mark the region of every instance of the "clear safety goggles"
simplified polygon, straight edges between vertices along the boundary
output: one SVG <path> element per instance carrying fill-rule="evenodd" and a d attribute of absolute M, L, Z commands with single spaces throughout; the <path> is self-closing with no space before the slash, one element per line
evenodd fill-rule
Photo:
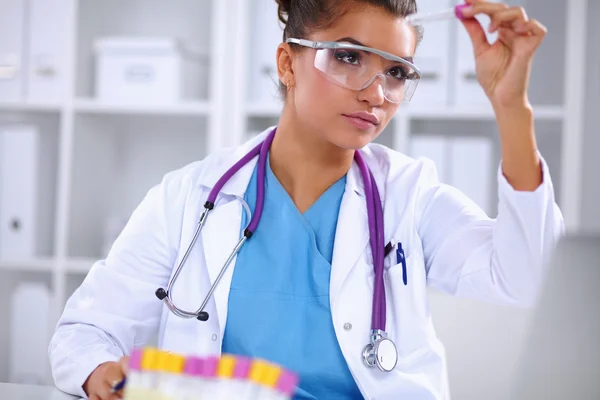
<path fill-rule="evenodd" d="M 312 48 L 316 50 L 314 61 L 314 66 L 323 73 L 335 83 L 345 88 L 358 91 L 365 89 L 377 80 L 381 82 L 384 97 L 390 102 L 397 104 L 410 101 L 417 87 L 421 74 L 417 67 L 407 60 L 389 53 L 365 46 L 341 42 L 319 42 L 293 38 L 289 38 L 285 42 Z"/>

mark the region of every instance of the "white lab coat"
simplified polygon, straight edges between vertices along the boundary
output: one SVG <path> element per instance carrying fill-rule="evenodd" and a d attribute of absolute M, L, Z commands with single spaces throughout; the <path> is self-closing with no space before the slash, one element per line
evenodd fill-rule
<path fill-rule="evenodd" d="M 340 209 L 333 255 L 330 285 L 332 320 L 341 349 L 352 374 L 365 399 L 404 399 L 423 400 L 449 398 L 444 348 L 436 336 L 428 307 L 427 284 L 449 293 L 513 305 L 529 305 L 534 301 L 546 261 L 563 228 L 562 217 L 556 204 L 548 168 L 543 161 L 543 184 L 533 192 L 516 192 L 498 170 L 499 210 L 497 219 L 490 219 L 471 201 L 455 189 L 439 183 L 433 163 L 427 160 L 415 160 L 379 145 L 370 144 L 362 151 L 378 185 L 384 205 L 385 241 L 401 242 L 405 251 L 408 271 L 408 286 L 403 285 L 402 270 L 393 251 L 386 259 L 387 331 L 398 347 L 399 361 L 390 374 L 366 367 L 362 360 L 362 348 L 369 342 L 373 281 L 364 190 L 360 173 L 356 165 L 350 169 Z M 228 297 L 235 261 L 227 271 L 208 305 L 209 320 L 204 322 L 176 317 L 154 296 L 155 289 L 165 286 L 189 245 L 209 191 L 226 170 L 266 136 L 266 132 L 235 150 L 224 150 L 166 175 L 161 183 L 149 191 L 114 244 L 107 258 L 94 265 L 85 280 L 68 301 L 49 348 L 49 352 L 55 384 L 62 390 L 84 396 L 81 387 L 88 375 L 102 362 L 118 359 L 136 346 L 144 346 L 156 338 L 160 347 L 169 351 L 199 355 L 220 354 L 228 307 Z M 243 197 L 257 159 L 240 170 L 225 186 L 174 288 L 173 297 L 178 307 L 196 311 L 238 238 L 240 229 Z"/>

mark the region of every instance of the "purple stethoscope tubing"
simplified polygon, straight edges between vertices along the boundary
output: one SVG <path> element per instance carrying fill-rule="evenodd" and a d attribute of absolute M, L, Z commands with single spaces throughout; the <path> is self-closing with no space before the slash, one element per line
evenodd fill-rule
<path fill-rule="evenodd" d="M 367 206 L 369 233 L 375 274 L 372 310 L 372 329 L 385 330 L 386 318 L 385 290 L 383 277 L 384 267 L 383 214 L 380 196 L 374 177 L 368 168 L 360 152 L 356 151 L 354 158 L 360 170 L 365 189 L 365 194 Z M 264 141 L 256 146 L 228 170 L 217 182 L 209 194 L 207 202 L 214 205 L 218 194 L 227 182 L 245 165 L 258 155 L 258 163 L 257 196 L 256 207 L 246 231 L 252 234 L 256 229 L 261 217 L 264 204 L 264 179 L 266 168 L 266 158 L 277 129 L 275 127 L 268 135 Z"/>
<path fill-rule="evenodd" d="M 356 151 L 354 158 L 358 165 L 361 173 L 365 190 L 365 194 L 367 206 L 368 222 L 370 238 L 370 242 L 374 267 L 374 288 L 372 308 L 372 330 L 378 330 L 385 331 L 386 320 L 385 291 L 383 277 L 384 246 L 383 243 L 383 212 L 380 197 L 375 180 L 371 172 L 368 168 L 360 152 Z"/>
<path fill-rule="evenodd" d="M 278 128 L 274 128 L 267 136 L 263 142 L 257 145 L 224 173 L 211 190 L 204 205 L 204 210 L 191 243 L 170 280 L 166 289 L 161 287 L 156 290 L 155 294 L 174 314 L 183 318 L 195 318 L 201 321 L 208 321 L 209 315 L 205 309 L 220 280 L 245 241 L 251 237 L 258 226 L 263 211 L 265 192 L 265 177 L 267 156 L 276 132 Z M 255 210 L 237 245 L 232 251 L 215 280 L 212 284 L 199 309 L 195 311 L 187 311 L 177 307 L 172 301 L 172 288 L 201 230 L 205 223 L 209 212 L 214 208 L 218 195 L 230 179 L 256 156 L 258 156 L 257 187 L 257 197 Z M 372 367 L 376 365 L 383 371 L 390 371 L 395 367 L 397 360 L 397 353 L 394 343 L 388 338 L 385 331 L 386 319 L 386 309 L 384 279 L 384 260 L 385 256 L 384 237 L 383 208 L 380 196 L 375 179 L 359 151 L 355 151 L 354 159 L 359 168 L 365 189 L 370 246 L 372 251 L 374 274 L 374 281 L 371 322 L 370 342 L 363 350 L 363 358 L 366 365 Z"/>
<path fill-rule="evenodd" d="M 228 170 L 217 182 L 209 194 L 206 204 L 214 206 L 218 195 L 226 183 L 245 165 L 258 155 L 257 199 L 255 211 L 245 231 L 251 235 L 256 229 L 261 217 L 264 205 L 264 179 L 266 168 L 266 158 L 275 134 L 276 128 L 266 137 L 264 141 L 256 146 Z"/>

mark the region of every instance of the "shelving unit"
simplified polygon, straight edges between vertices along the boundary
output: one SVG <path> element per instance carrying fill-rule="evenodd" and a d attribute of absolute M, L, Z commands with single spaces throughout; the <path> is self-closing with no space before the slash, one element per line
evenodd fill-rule
<path fill-rule="evenodd" d="M 457 121 L 466 120 L 488 120 L 495 121 L 495 116 L 491 107 L 483 107 L 476 109 L 463 106 L 461 107 L 451 107 L 407 110 L 409 118 L 414 119 L 443 120 L 453 120 Z M 564 116 L 564 109 L 560 106 L 539 106 L 534 109 L 536 120 L 549 120 L 559 122 L 563 120 Z"/>
<path fill-rule="evenodd" d="M 81 114 L 129 115 L 144 115 L 185 116 L 206 116 L 210 114 L 214 108 L 210 102 L 206 101 L 197 101 L 178 104 L 157 105 L 108 103 L 82 98 L 77 98 L 74 103 L 74 109 L 76 113 Z"/>
<path fill-rule="evenodd" d="M 65 95 L 60 98 L 46 100 L 34 99 L 26 89 L 17 98 L 0 100 L 0 124 L 26 123 L 35 125 L 40 132 L 44 171 L 39 181 L 40 228 L 44 233 L 39 254 L 19 259 L 0 259 L 0 274 L 8 297 L 19 282 L 43 282 L 52 293 L 48 323 L 53 329 L 67 299 L 82 281 L 93 264 L 105 255 L 107 243 L 103 236 L 108 219 L 114 218 L 117 225 L 127 218 L 150 188 L 159 183 L 165 173 L 200 159 L 222 146 L 226 139 L 221 135 L 227 112 L 222 86 L 228 72 L 228 53 L 220 41 L 228 41 L 227 18 L 231 1 L 181 0 L 175 5 L 156 0 L 101 1 L 61 0 L 53 5 L 68 23 L 59 46 L 66 49 L 64 59 L 56 60 L 59 73 L 68 77 L 61 88 Z M 195 85 L 194 94 L 175 103 L 156 101 L 149 104 L 109 102 L 97 98 L 95 91 L 94 40 L 113 36 L 152 37 L 166 37 L 180 39 L 205 56 L 208 61 L 202 75 L 185 76 L 186 85 Z M 9 380 L 9 329 L 0 333 L 0 382 Z M 3 320 L 10 320 L 10 308 L 0 313 Z M 48 369 L 42 382 L 52 383 Z"/>
<path fill-rule="evenodd" d="M 58 259 L 49 257 L 51 258 L 16 259 L 14 260 L 6 260 L 0 261 L 0 271 L 21 272 L 25 271 L 32 272 L 43 272 L 50 273 L 56 268 Z"/>
<path fill-rule="evenodd" d="M 66 55 L 61 65 L 65 78 L 64 97 L 53 100 L 31 100 L 26 95 L 14 101 L 0 101 L 0 123 L 27 122 L 40 126 L 47 166 L 39 201 L 45 219 L 39 223 L 45 233 L 41 254 L 21 260 L 0 260 L 0 274 L 8 274 L 15 281 L 37 277 L 48 283 L 54 296 L 50 324 L 55 323 L 65 302 L 95 261 L 103 257 L 103 234 L 108 218 L 126 218 L 151 186 L 157 184 L 165 173 L 199 159 L 224 146 L 237 146 L 255 132 L 277 123 L 282 104 L 276 95 L 276 87 L 263 73 L 275 59 L 275 49 L 282 35 L 277 30 L 276 3 L 272 0 L 181 0 L 175 3 L 156 0 L 102 0 L 60 0 L 63 16 L 69 22 L 64 36 Z M 549 33 L 536 59 L 531 85 L 540 149 L 548 161 L 568 227 L 576 231 L 580 222 L 579 210 L 581 185 L 574 177 L 580 176 L 582 81 L 573 78 L 573 67 L 585 64 L 585 38 L 577 29 L 580 16 L 585 16 L 586 0 L 523 0 L 528 11 L 549 26 Z M 96 38 L 121 35 L 179 37 L 208 56 L 206 75 L 188 77 L 190 84 L 202 87 L 201 93 L 174 104 L 129 104 L 109 103 L 96 99 L 94 84 L 94 42 Z M 409 151 L 411 139 L 417 135 L 436 133 L 455 135 L 485 135 L 494 140 L 496 134 L 493 112 L 485 102 L 459 105 L 451 94 L 456 91 L 456 58 L 444 60 L 448 96 L 433 106 L 417 102 L 401 109 L 377 141 L 404 152 Z M 448 24 L 449 54 L 460 54 L 454 50 L 459 25 L 454 21 Z M 7 380 L 7 364 L 0 361 L 0 381 Z M 440 8 L 450 1 L 422 0 Z M 0 360 L 6 360 L 6 348 L 0 348 Z M 259 28 L 268 30 L 268 35 L 258 33 Z"/>
<path fill-rule="evenodd" d="M 62 105 L 57 103 L 35 102 L 0 102 L 0 109 L 4 112 L 60 112 Z"/>

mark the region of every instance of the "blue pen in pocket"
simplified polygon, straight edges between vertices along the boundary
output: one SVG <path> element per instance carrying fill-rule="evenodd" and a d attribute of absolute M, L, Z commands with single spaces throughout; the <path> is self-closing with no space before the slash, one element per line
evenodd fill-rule
<path fill-rule="evenodd" d="M 405 255 L 404 251 L 402 247 L 402 243 L 398 241 L 396 252 L 397 260 L 397 264 L 402 264 L 403 280 L 404 284 L 407 285 L 407 271 Z"/>

